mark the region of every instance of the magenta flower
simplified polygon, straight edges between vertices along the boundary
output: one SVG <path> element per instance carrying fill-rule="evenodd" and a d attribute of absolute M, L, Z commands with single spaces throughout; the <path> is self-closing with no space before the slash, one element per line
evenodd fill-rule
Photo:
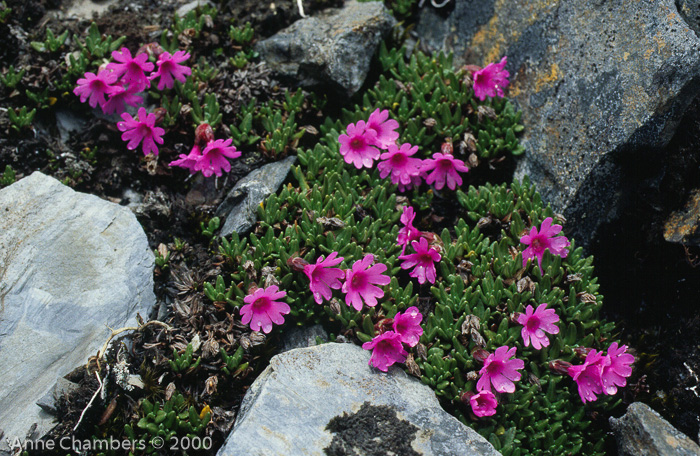
<path fill-rule="evenodd" d="M 83 78 L 77 80 L 77 87 L 73 90 L 74 94 L 80 97 L 80 101 L 83 103 L 89 98 L 89 105 L 94 108 L 98 105 L 103 106 L 107 102 L 104 96 L 117 92 L 119 88 L 111 85 L 117 81 L 117 75 L 110 71 L 102 70 L 96 75 L 90 72 L 85 73 Z"/>
<path fill-rule="evenodd" d="M 560 256 L 562 258 L 566 258 L 568 254 L 567 248 L 571 244 L 565 236 L 554 237 L 560 233 L 562 229 L 562 225 L 552 225 L 553 218 L 547 217 L 542 223 L 539 231 L 533 226 L 528 234 L 521 237 L 520 242 L 529 246 L 523 252 L 523 267 L 526 267 L 527 261 L 533 258 L 537 258 L 538 264 L 541 274 L 543 273 L 541 264 L 545 249 L 549 249 L 550 253 Z"/>
<path fill-rule="evenodd" d="M 252 294 L 247 295 L 244 299 L 245 304 L 240 309 L 242 323 L 246 324 L 250 323 L 251 330 L 258 331 L 262 330 L 265 333 L 269 333 L 272 328 L 272 323 L 280 325 L 284 323 L 284 319 L 282 315 L 290 313 L 290 307 L 285 303 L 277 300 L 286 297 L 286 292 L 280 291 L 276 285 L 272 285 L 264 289 L 260 288 L 256 289 Z"/>
<path fill-rule="evenodd" d="M 484 364 L 479 373 L 481 376 L 477 383 L 477 391 L 491 391 L 491 385 L 497 392 L 506 393 L 513 393 L 515 389 L 514 381 L 520 381 L 521 375 L 517 370 L 524 368 L 524 361 L 519 359 L 509 359 L 515 356 L 516 352 L 516 347 L 510 348 L 506 346 L 502 346 L 497 349 L 485 359 Z"/>
<path fill-rule="evenodd" d="M 504 97 L 503 89 L 509 85 L 508 77 L 511 75 L 504 68 L 507 62 L 507 58 L 505 55 L 499 63 L 491 63 L 484 68 L 473 73 L 473 87 L 475 96 L 483 102 L 487 96 L 492 97 Z"/>
<path fill-rule="evenodd" d="M 405 252 L 405 248 L 409 245 L 409 243 L 420 238 L 421 232 L 413 226 L 413 221 L 415 218 L 415 212 L 411 206 L 404 206 L 400 221 L 404 226 L 398 230 L 397 244 L 402 247 L 402 256 Z"/>
<path fill-rule="evenodd" d="M 380 158 L 382 161 L 377 166 L 381 178 L 385 178 L 390 175 L 392 183 L 406 187 L 413 185 L 413 179 L 420 176 L 420 168 L 423 160 L 410 157 L 418 151 L 418 146 L 412 146 L 408 143 L 404 143 L 399 147 L 395 144 L 388 145 L 388 152 L 381 154 Z"/>
<path fill-rule="evenodd" d="M 404 348 L 401 341 L 401 336 L 392 331 L 388 331 L 375 337 L 370 341 L 363 344 L 362 348 L 366 350 L 372 350 L 372 354 L 369 361 L 370 365 L 386 373 L 390 366 L 397 362 L 404 363 L 408 354 Z"/>
<path fill-rule="evenodd" d="M 583 365 L 572 366 L 568 368 L 568 373 L 577 384 L 579 394 L 583 403 L 597 401 L 597 394 L 603 394 L 602 379 L 602 372 L 605 367 L 610 365 L 610 358 L 595 350 L 591 350 L 587 355 Z"/>
<path fill-rule="evenodd" d="M 111 114 L 115 113 L 120 114 L 126 110 L 126 105 L 134 107 L 143 103 L 143 98 L 135 94 L 132 90 L 119 86 L 115 86 L 115 91 L 109 95 L 107 102 L 102 107 L 103 112 L 106 114 Z"/>
<path fill-rule="evenodd" d="M 441 190 L 447 183 L 447 187 L 453 190 L 458 186 L 462 185 L 462 179 L 458 172 L 468 172 L 469 170 L 462 160 L 456 159 L 451 155 L 437 152 L 433 156 L 433 158 L 424 160 L 421 169 L 422 174 L 432 170 L 427 176 L 426 183 L 430 185 L 434 183 L 437 190 Z"/>
<path fill-rule="evenodd" d="M 480 417 L 491 416 L 495 414 L 498 403 L 494 394 L 488 390 L 484 390 L 470 397 L 470 404 L 474 415 Z"/>
<path fill-rule="evenodd" d="M 353 264 L 352 269 L 345 270 L 345 281 L 342 286 L 342 292 L 346 293 L 345 301 L 348 306 L 352 305 L 357 311 L 361 310 L 364 302 L 367 306 L 372 307 L 377 306 L 377 298 L 383 297 L 384 293 L 380 288 L 374 285 L 386 285 L 390 283 L 389 276 L 381 274 L 387 270 L 387 266 L 383 264 L 377 264 L 370 267 L 374 260 L 373 254 L 367 254 L 362 260 L 358 260 Z"/>
<path fill-rule="evenodd" d="M 420 238 L 419 242 L 414 240 L 411 244 L 416 253 L 412 254 L 399 255 L 399 259 L 404 260 L 400 267 L 404 269 L 414 268 L 408 275 L 418 279 L 419 284 L 424 284 L 427 280 L 434 285 L 436 278 L 436 273 L 435 262 L 441 261 L 441 256 L 436 249 L 429 246 L 426 238 Z"/>
<path fill-rule="evenodd" d="M 527 305 L 525 314 L 519 314 L 516 321 L 523 326 L 521 333 L 526 348 L 532 343 L 533 348 L 538 350 L 549 345 L 549 340 L 544 333 L 555 334 L 559 334 L 559 327 L 554 324 L 560 320 L 554 309 L 547 309 L 547 304 L 542 302 L 533 313 L 533 305 Z"/>
<path fill-rule="evenodd" d="M 331 289 L 341 289 L 342 285 L 340 279 L 345 278 L 345 273 L 342 269 L 333 267 L 341 263 L 344 258 L 340 257 L 336 258 L 339 252 L 332 252 L 325 260 L 322 256 L 316 260 L 316 264 L 307 264 L 304 268 L 304 272 L 310 281 L 310 288 L 317 304 L 322 304 L 324 298 L 329 301 L 333 295 Z"/>
<path fill-rule="evenodd" d="M 344 157 L 345 163 L 352 164 L 358 169 L 364 167 L 371 168 L 375 160 L 379 158 L 380 154 L 379 150 L 375 147 L 376 141 L 376 134 L 375 130 L 366 128 L 365 122 L 361 120 L 354 124 L 349 124 L 346 130 L 347 134 L 343 134 L 339 135 L 340 149 L 340 154 Z"/>
<path fill-rule="evenodd" d="M 382 149 L 388 149 L 390 145 L 394 145 L 399 137 L 399 133 L 395 130 L 399 127 L 399 123 L 393 119 L 388 119 L 389 111 L 385 110 L 376 109 L 370 116 L 366 124 L 366 128 L 369 129 L 374 130 L 376 134 L 376 145 Z"/>
<path fill-rule="evenodd" d="M 232 159 L 241 156 L 241 152 L 237 151 L 235 147 L 231 145 L 232 139 L 220 140 L 210 141 L 206 146 L 202 152 L 202 156 L 195 164 L 195 171 L 201 171 L 205 177 L 210 177 L 213 173 L 218 176 L 222 176 L 222 169 L 228 173 L 231 168 L 231 163 L 225 158 L 227 157 Z"/>
<path fill-rule="evenodd" d="M 626 384 L 626 378 L 632 374 L 632 369 L 631 365 L 635 360 L 633 355 L 626 353 L 627 346 L 623 345 L 619 347 L 617 342 L 613 342 L 608 349 L 607 356 L 610 360 L 610 364 L 603 367 L 601 375 L 601 383 L 604 393 L 608 395 L 614 395 L 617 391 L 617 387 L 624 387 Z"/>
<path fill-rule="evenodd" d="M 394 317 L 393 330 L 400 336 L 401 342 L 406 344 L 410 347 L 415 347 L 418 343 L 420 338 L 423 333 L 423 329 L 420 325 L 422 320 L 422 316 L 417 307 L 413 306 L 406 310 L 403 314 L 397 313 Z"/>
<path fill-rule="evenodd" d="M 165 88 L 172 88 L 174 85 L 174 79 L 184 84 L 187 76 L 191 74 L 191 68 L 178 64 L 190 58 L 190 54 L 184 51 L 176 51 L 173 55 L 164 51 L 159 57 L 157 63 L 157 71 L 152 74 L 148 79 L 152 81 L 156 78 L 160 77 L 157 87 L 158 90 L 162 90 Z"/>
<path fill-rule="evenodd" d="M 194 145 L 190 153 L 188 154 L 180 154 L 178 159 L 173 161 L 169 163 L 169 166 L 176 166 L 190 170 L 190 174 L 195 174 L 197 169 L 195 169 L 197 162 L 201 159 L 202 155 L 200 147 L 198 145 Z"/>
<path fill-rule="evenodd" d="M 124 141 L 128 141 L 127 149 L 134 150 L 143 141 L 142 148 L 145 156 L 151 153 L 158 156 L 158 149 L 155 143 L 163 144 L 162 136 L 166 131 L 162 128 L 155 126 L 156 117 L 154 113 L 147 113 L 145 108 L 139 108 L 138 113 L 138 120 L 134 119 L 129 113 L 122 113 L 121 117 L 124 120 L 117 123 L 118 129 L 124 133 L 121 136 Z"/>
<path fill-rule="evenodd" d="M 149 56 L 145 53 L 141 53 L 132 58 L 132 56 L 128 48 L 122 47 L 120 51 L 112 51 L 112 57 L 117 63 L 109 63 L 106 68 L 113 71 L 117 77 L 122 77 L 122 82 L 129 85 L 129 89 L 135 92 L 139 92 L 151 85 L 144 72 L 151 72 L 154 68 L 153 63 L 147 61 Z"/>

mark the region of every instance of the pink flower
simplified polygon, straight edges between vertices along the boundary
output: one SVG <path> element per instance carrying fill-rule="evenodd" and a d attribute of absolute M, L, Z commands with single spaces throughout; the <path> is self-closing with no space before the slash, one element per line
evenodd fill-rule
<path fill-rule="evenodd" d="M 176 166 L 190 170 L 190 174 L 195 174 L 196 170 L 195 168 L 197 163 L 201 158 L 202 156 L 200 147 L 198 145 L 194 145 L 190 153 L 188 154 L 180 154 L 179 156 L 180 158 L 169 163 L 169 166 Z"/>
<path fill-rule="evenodd" d="M 340 257 L 336 258 L 339 252 L 332 252 L 325 260 L 322 256 L 316 260 L 316 264 L 307 264 L 304 268 L 304 272 L 310 281 L 310 288 L 317 304 L 322 304 L 324 298 L 329 301 L 333 295 L 331 289 L 341 289 L 342 285 L 340 279 L 344 278 L 345 273 L 342 269 L 333 267 L 341 263 L 344 258 Z"/>
<path fill-rule="evenodd" d="M 138 113 L 138 120 L 135 120 L 129 113 L 122 113 L 122 117 L 123 121 L 117 123 L 118 129 L 124 133 L 121 136 L 124 141 L 129 141 L 126 148 L 133 151 L 143 141 L 142 148 L 145 156 L 151 153 L 158 156 L 158 149 L 155 143 L 163 144 L 162 134 L 166 131 L 162 128 L 155 126 L 156 117 L 155 114 L 146 112 L 145 108 L 139 108 Z"/>
<path fill-rule="evenodd" d="M 290 307 L 285 303 L 277 300 L 286 297 L 286 292 L 280 291 L 276 285 L 272 285 L 264 289 L 259 288 L 244 298 L 245 305 L 240 308 L 241 317 L 241 321 L 244 325 L 250 323 L 251 330 L 256 331 L 260 331 L 261 327 L 264 333 L 269 333 L 272 328 L 272 323 L 280 325 L 284 323 L 284 319 L 282 315 L 290 313 Z"/>
<path fill-rule="evenodd" d="M 85 78 L 78 79 L 77 86 L 74 90 L 74 94 L 80 97 L 80 101 L 83 103 L 89 98 L 89 105 L 94 108 L 99 104 L 102 107 L 106 102 L 105 96 L 116 92 L 119 87 L 110 86 L 117 81 L 117 75 L 108 70 L 102 70 L 96 75 L 90 72 L 84 74 Z"/>
<path fill-rule="evenodd" d="M 372 354 L 369 361 L 370 365 L 382 371 L 387 372 L 389 367 L 396 362 L 404 363 L 408 354 L 404 348 L 401 341 L 401 336 L 392 331 L 388 331 L 375 337 L 369 342 L 363 343 L 362 348 L 366 350 L 372 350 Z"/>
<path fill-rule="evenodd" d="M 147 61 L 149 56 L 145 53 L 139 53 L 136 57 L 132 58 L 131 54 L 128 48 L 122 47 L 120 51 L 112 51 L 112 58 L 119 63 L 109 63 L 106 68 L 114 71 L 116 77 L 122 77 L 123 83 L 128 84 L 130 89 L 135 92 L 139 92 L 151 85 L 144 72 L 151 72 L 154 68 L 153 63 Z"/>
<path fill-rule="evenodd" d="M 498 403 L 494 394 L 488 390 L 484 390 L 470 397 L 470 404 L 475 415 L 479 417 L 491 416 L 495 414 Z"/>
<path fill-rule="evenodd" d="M 102 110 L 106 114 L 118 113 L 119 114 L 123 113 L 126 109 L 126 105 L 134 107 L 143 103 L 143 98 L 135 94 L 132 90 L 119 86 L 114 86 L 115 91 L 109 95 L 108 101 L 102 106 Z"/>
<path fill-rule="evenodd" d="M 590 350 L 586 357 L 583 365 L 572 366 L 568 368 L 568 373 L 577 384 L 579 394 L 583 403 L 597 400 L 597 394 L 603 394 L 602 379 L 602 373 L 604 368 L 610 365 L 610 358 L 595 350 Z"/>
<path fill-rule="evenodd" d="M 399 133 L 395 130 L 399 127 L 399 123 L 393 119 L 388 119 L 389 111 L 376 109 L 370 116 L 366 124 L 366 128 L 369 129 L 374 130 L 376 134 L 376 145 L 382 149 L 387 149 L 390 145 L 394 145 L 399 137 Z"/>
<path fill-rule="evenodd" d="M 178 64 L 190 58 L 190 54 L 183 51 L 176 51 L 173 55 L 164 51 L 159 57 L 157 63 L 157 71 L 148 78 L 152 81 L 156 78 L 160 77 L 157 87 L 158 90 L 162 90 L 165 88 L 172 88 L 174 85 L 174 80 L 184 83 L 187 76 L 191 74 L 191 68 Z"/>
<path fill-rule="evenodd" d="M 414 268 L 408 275 L 418 279 L 419 284 L 423 284 L 427 281 L 434 284 L 436 279 L 436 269 L 434 263 L 440 261 L 441 257 L 437 250 L 429 246 L 426 238 L 420 238 L 419 242 L 414 240 L 411 244 L 416 253 L 399 256 L 399 259 L 404 260 L 400 267 L 404 269 Z"/>
<path fill-rule="evenodd" d="M 427 176 L 426 183 L 430 185 L 434 183 L 437 190 L 442 189 L 446 183 L 449 189 L 453 190 L 458 186 L 462 185 L 462 179 L 458 172 L 468 172 L 468 168 L 463 161 L 456 159 L 451 155 L 437 152 L 433 156 L 433 158 L 424 160 L 421 169 L 422 174 L 432 170 Z"/>
<path fill-rule="evenodd" d="M 405 252 L 405 248 L 409 245 L 409 243 L 420 238 L 421 232 L 413 226 L 413 221 L 415 218 L 415 213 L 412 207 L 408 206 L 404 206 L 400 220 L 403 225 L 399 230 L 397 238 L 397 244 L 402 247 L 402 256 Z"/>
<path fill-rule="evenodd" d="M 340 154 L 343 156 L 346 163 L 352 164 L 358 169 L 364 167 L 371 168 L 375 160 L 379 158 L 380 154 L 379 150 L 375 147 L 376 141 L 376 134 L 375 130 L 366 128 L 365 122 L 361 120 L 354 124 L 349 124 L 346 130 L 347 134 L 343 134 L 339 135 L 340 149 Z"/>
<path fill-rule="evenodd" d="M 519 359 L 509 359 L 515 356 L 516 352 L 516 347 L 510 348 L 506 346 L 502 346 L 497 349 L 485 359 L 483 367 L 479 372 L 481 376 L 477 383 L 477 391 L 491 391 L 491 385 L 497 392 L 506 393 L 513 393 L 515 389 L 514 381 L 520 381 L 521 375 L 517 370 L 524 368 L 524 361 Z"/>
<path fill-rule="evenodd" d="M 568 240 L 565 236 L 554 237 L 562 231 L 562 225 L 552 225 L 553 218 L 547 217 L 542 223 L 539 231 L 533 226 L 528 234 L 521 237 L 520 242 L 529 246 L 523 252 L 523 267 L 527 266 L 527 261 L 533 258 L 537 258 L 538 264 L 541 274 L 543 273 L 541 263 L 545 249 L 549 249 L 550 253 L 560 256 L 562 258 L 566 258 L 568 254 L 567 248 L 570 244 Z"/>
<path fill-rule="evenodd" d="M 216 140 L 208 143 L 202 152 L 202 157 L 196 163 L 194 169 L 201 172 L 206 177 L 210 177 L 213 173 L 218 176 L 222 176 L 222 169 L 228 173 L 231 168 L 231 163 L 225 158 L 227 157 L 232 159 L 241 156 L 241 152 L 237 151 L 235 147 L 231 145 L 232 139 L 224 140 Z"/>
<path fill-rule="evenodd" d="M 374 260 L 373 254 L 367 254 L 362 260 L 358 260 L 353 264 L 352 268 L 345 271 L 346 279 L 342 286 L 342 292 L 346 293 L 345 301 L 348 306 L 352 305 L 357 311 L 361 310 L 364 302 L 367 306 L 372 307 L 377 306 L 377 298 L 383 297 L 384 293 L 380 288 L 374 285 L 386 285 L 390 283 L 389 276 L 381 274 L 387 270 L 387 266 L 383 264 L 377 264 L 370 267 Z"/>
<path fill-rule="evenodd" d="M 485 100 L 486 96 L 494 97 L 498 96 L 503 98 L 504 94 L 503 89 L 508 86 L 509 82 L 507 78 L 511 75 L 504 68 L 507 62 L 507 58 L 505 55 L 499 63 L 491 63 L 484 68 L 473 73 L 473 87 L 475 96 L 481 101 Z"/>
<path fill-rule="evenodd" d="M 422 320 L 422 316 L 417 307 L 413 306 L 406 310 L 403 314 L 397 313 L 394 317 L 393 330 L 401 337 L 401 342 L 406 344 L 410 347 L 414 347 L 418 344 L 420 337 L 423 333 L 423 329 L 420 325 Z"/>
<path fill-rule="evenodd" d="M 604 393 L 608 395 L 613 395 L 617 393 L 617 386 L 624 387 L 626 384 L 626 378 L 632 374 L 632 369 L 631 365 L 635 360 L 633 355 L 626 353 L 627 346 L 623 345 L 618 348 L 618 342 L 613 342 L 608 349 L 607 356 L 610 360 L 610 364 L 604 366 L 601 375 L 601 383 Z"/>
<path fill-rule="evenodd" d="M 547 309 L 547 304 L 542 302 L 533 313 L 533 305 L 527 305 L 525 314 L 519 314 L 516 321 L 523 326 L 521 333 L 526 348 L 532 343 L 533 348 L 538 350 L 549 345 L 549 340 L 544 333 L 555 334 L 559 334 L 559 327 L 553 324 L 560 320 L 554 309 Z"/>
<path fill-rule="evenodd" d="M 418 146 L 412 146 L 405 142 L 400 148 L 395 144 L 389 144 L 387 153 L 383 153 L 380 157 L 382 161 L 376 166 L 380 173 L 380 177 L 385 178 L 390 175 L 392 183 L 404 186 L 410 186 L 413 182 L 413 178 L 419 177 L 422 160 L 410 157 L 418 151 Z"/>

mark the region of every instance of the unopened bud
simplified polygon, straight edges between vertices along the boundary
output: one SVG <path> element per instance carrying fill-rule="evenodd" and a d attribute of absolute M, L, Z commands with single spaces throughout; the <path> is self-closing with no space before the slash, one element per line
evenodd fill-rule
<path fill-rule="evenodd" d="M 393 329 L 393 325 L 394 321 L 393 318 L 385 318 L 380 320 L 374 325 L 375 331 L 378 334 L 382 334 Z"/>
<path fill-rule="evenodd" d="M 195 144 L 201 147 L 206 146 L 210 142 L 214 140 L 214 135 L 212 127 L 208 123 L 203 123 L 196 127 L 195 134 Z"/>
<path fill-rule="evenodd" d="M 453 153 L 453 145 L 451 141 L 447 141 L 441 144 L 441 153 L 445 155 L 452 155 Z"/>
<path fill-rule="evenodd" d="M 576 347 L 573 349 L 577 356 L 583 359 L 585 359 L 588 355 L 593 349 L 592 348 L 582 347 Z"/>
<path fill-rule="evenodd" d="M 287 261 L 288 266 L 297 272 L 303 272 L 305 268 L 309 263 L 305 260 L 302 258 L 298 256 L 291 256 Z"/>
<path fill-rule="evenodd" d="M 477 361 L 483 364 L 490 354 L 489 352 L 482 348 L 477 348 L 472 351 L 472 357 Z"/>
<path fill-rule="evenodd" d="M 151 42 L 143 45 L 138 49 L 137 54 L 146 53 L 149 57 L 153 57 L 157 59 L 164 51 L 164 50 L 159 44 L 155 42 Z"/>
<path fill-rule="evenodd" d="M 470 391 L 466 391 L 468 392 L 464 392 L 460 395 L 460 399 L 462 403 L 468 406 L 470 406 L 470 401 L 471 397 L 475 395 L 475 393 Z"/>
<path fill-rule="evenodd" d="M 155 125 L 157 125 L 161 124 L 165 117 L 167 113 L 166 109 L 162 107 L 159 107 L 154 110 L 155 118 Z"/>
<path fill-rule="evenodd" d="M 568 375 L 568 369 L 573 365 L 570 363 L 562 360 L 556 359 L 548 363 L 550 371 L 558 373 L 564 375 Z"/>

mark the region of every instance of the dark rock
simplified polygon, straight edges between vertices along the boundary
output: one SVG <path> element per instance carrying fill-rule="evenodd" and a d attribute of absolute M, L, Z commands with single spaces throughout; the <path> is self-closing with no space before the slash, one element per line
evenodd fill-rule
<path fill-rule="evenodd" d="M 250 229 L 255 223 L 257 219 L 257 211 L 259 206 L 268 196 L 277 191 L 279 187 L 284 181 L 292 166 L 296 160 L 296 156 L 290 156 L 283 160 L 269 164 L 255 170 L 238 182 L 225 198 L 217 210 L 217 216 L 226 216 L 226 220 L 220 232 L 220 236 L 227 236 L 235 231 L 240 234 Z"/>
<path fill-rule="evenodd" d="M 669 242 L 686 245 L 688 244 L 693 245 L 700 246 L 700 231 L 698 231 L 700 224 L 700 189 L 697 189 L 692 192 L 689 200 L 684 210 L 673 212 L 667 220 L 664 226 L 664 239 Z"/>
<path fill-rule="evenodd" d="M 304 348 L 317 345 L 317 338 L 319 338 L 323 341 L 328 341 L 329 337 L 323 326 L 316 324 L 317 325 L 310 326 L 296 327 L 285 332 L 281 342 L 280 353 L 299 348 Z"/>
<path fill-rule="evenodd" d="M 153 275 L 154 258 L 143 229 L 129 209 L 91 195 L 76 192 L 51 177 L 36 172 L 0 191 L 0 367 L 0 427 L 8 438 L 23 438 L 34 424 L 40 437 L 53 427 L 53 418 L 35 403 L 56 385 L 56 380 L 82 365 L 102 347 L 110 332 L 107 326 L 114 328 L 135 325 L 137 312 L 147 318 L 155 302 Z"/>
<path fill-rule="evenodd" d="M 50 390 L 40 399 L 35 403 L 46 412 L 54 414 L 56 411 L 56 404 L 61 398 L 61 397 L 69 395 L 79 389 L 79 385 L 64 378 L 60 378 L 59 377 L 54 387 Z"/>
<path fill-rule="evenodd" d="M 246 394 L 233 430 L 218 455 L 278 456 L 297 455 L 321 456 L 325 454 L 337 454 L 343 448 L 362 441 L 363 454 L 413 454 L 403 452 L 407 447 L 422 455 L 498 456 L 499 454 L 488 441 L 442 409 L 433 391 L 417 379 L 409 376 L 399 367 L 391 367 L 388 373 L 383 373 L 368 366 L 370 353 L 353 344 L 328 343 L 313 347 L 293 350 L 273 357 L 268 367 L 255 381 Z M 358 425 L 354 433 L 344 431 L 348 424 Z M 382 427 L 390 432 L 378 434 L 376 426 Z M 409 442 L 397 441 L 398 436 L 410 438 Z M 377 411 L 376 419 L 370 420 L 367 415 Z"/>
<path fill-rule="evenodd" d="M 522 140 L 528 154 L 517 164 L 516 177 L 530 175 L 546 201 L 570 220 L 567 231 L 576 237 L 577 243 L 587 245 L 599 224 L 617 216 L 625 165 L 620 162 L 635 163 L 627 158 L 652 154 L 667 144 L 686 108 L 698 93 L 700 73 L 700 41 L 676 8 L 673 0 L 642 0 L 635 2 L 609 2 L 598 0 L 500 2 L 457 0 L 453 12 L 444 20 L 434 9 L 422 10 L 417 30 L 424 45 L 454 51 L 458 63 L 486 64 L 507 55 L 509 59 L 506 69 L 512 74 L 508 94 L 521 107 L 526 128 Z"/>
<path fill-rule="evenodd" d="M 302 19 L 271 37 L 257 44 L 256 48 L 275 76 L 290 81 L 294 84 L 308 88 L 320 86 L 351 97 L 362 85 L 368 72 L 371 59 L 381 41 L 389 32 L 396 22 L 382 2 L 364 2 L 348 1 L 343 8 L 327 10 L 315 16 Z"/>
<path fill-rule="evenodd" d="M 609 418 L 618 443 L 619 456 L 700 456 L 700 447 L 688 437 L 677 430 L 647 405 L 637 402 L 630 405 L 625 415 L 619 419 Z"/>
<path fill-rule="evenodd" d="M 696 33 L 696 34 L 700 34 L 700 0 L 677 0 L 676 4 L 680 13 L 684 18 L 689 25 Z"/>

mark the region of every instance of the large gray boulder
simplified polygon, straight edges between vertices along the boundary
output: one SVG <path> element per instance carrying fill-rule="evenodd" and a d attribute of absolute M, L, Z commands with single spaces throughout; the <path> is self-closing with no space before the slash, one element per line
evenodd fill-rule
<path fill-rule="evenodd" d="M 286 178 L 292 166 L 296 160 L 296 156 L 290 156 L 285 159 L 262 166 L 238 181 L 221 203 L 217 209 L 217 215 L 226 217 L 224 225 L 220 231 L 220 236 L 227 236 L 235 232 L 241 234 L 252 228 L 257 219 L 258 207 L 268 196 L 277 191 Z"/>
<path fill-rule="evenodd" d="M 616 218 L 625 179 L 639 166 L 638 156 L 646 156 L 667 144 L 686 108 L 698 93 L 700 76 L 700 40 L 678 11 L 674 0 L 643 0 L 631 2 L 592 0 L 549 1 L 527 0 L 516 2 L 456 0 L 454 11 L 445 19 L 438 10 L 423 8 L 417 29 L 422 43 L 430 48 L 454 51 L 458 63 L 486 64 L 507 55 L 511 82 L 508 93 L 521 108 L 526 129 L 522 139 L 527 152 L 516 168 L 516 177 L 530 175 L 547 202 L 573 222 L 567 226 L 568 233 L 576 235 L 577 243 L 587 244 L 595 230 L 602 222 Z M 657 156 L 653 162 L 657 168 L 664 164 L 664 156 Z"/>
<path fill-rule="evenodd" d="M 700 447 L 688 437 L 673 427 L 656 412 L 647 405 L 637 402 L 630 405 L 625 415 L 618 419 L 610 418 L 610 423 L 617 439 L 619 456 L 700 456 Z"/>
<path fill-rule="evenodd" d="M 299 20 L 286 29 L 267 39 L 258 43 L 256 49 L 276 77 L 283 78 L 303 87 L 323 86 L 349 96 L 355 93 L 363 84 L 368 72 L 371 59 L 382 39 L 389 33 L 396 21 L 382 2 L 357 2 L 353 0 L 347 2 L 343 8 L 326 10 L 315 16 Z"/>
<path fill-rule="evenodd" d="M 106 325 L 115 328 L 134 324 L 137 312 L 146 318 L 155 302 L 153 287 L 154 256 L 149 247 L 145 233 L 129 209 L 103 200 L 95 196 L 76 192 L 50 177 L 37 172 L 0 191 L 0 427 L 8 439 L 23 439 L 32 425 L 37 422 L 36 434 L 42 435 L 53 426 L 52 417 L 35 404 L 56 384 L 57 380 L 84 363 L 100 349 L 110 333 Z"/>
<path fill-rule="evenodd" d="M 390 368 L 388 373 L 383 373 L 368 366 L 370 353 L 353 344 L 326 343 L 318 346 L 292 350 L 273 357 L 268 367 L 253 384 L 245 396 L 233 430 L 217 455 L 222 456 L 246 455 L 251 456 L 288 456 L 292 455 L 323 456 L 325 448 L 331 447 L 376 445 L 385 450 L 385 454 L 408 454 L 412 450 L 424 456 L 499 456 L 498 452 L 480 435 L 443 410 L 432 390 L 397 367 Z M 348 424 L 375 423 L 368 427 L 357 426 L 351 435 L 329 431 L 327 427 L 337 430 Z M 395 442 L 387 441 L 390 436 L 403 436 Z M 378 436 L 372 433 L 372 426 L 381 428 Z M 382 417 L 368 420 L 368 416 Z"/>

